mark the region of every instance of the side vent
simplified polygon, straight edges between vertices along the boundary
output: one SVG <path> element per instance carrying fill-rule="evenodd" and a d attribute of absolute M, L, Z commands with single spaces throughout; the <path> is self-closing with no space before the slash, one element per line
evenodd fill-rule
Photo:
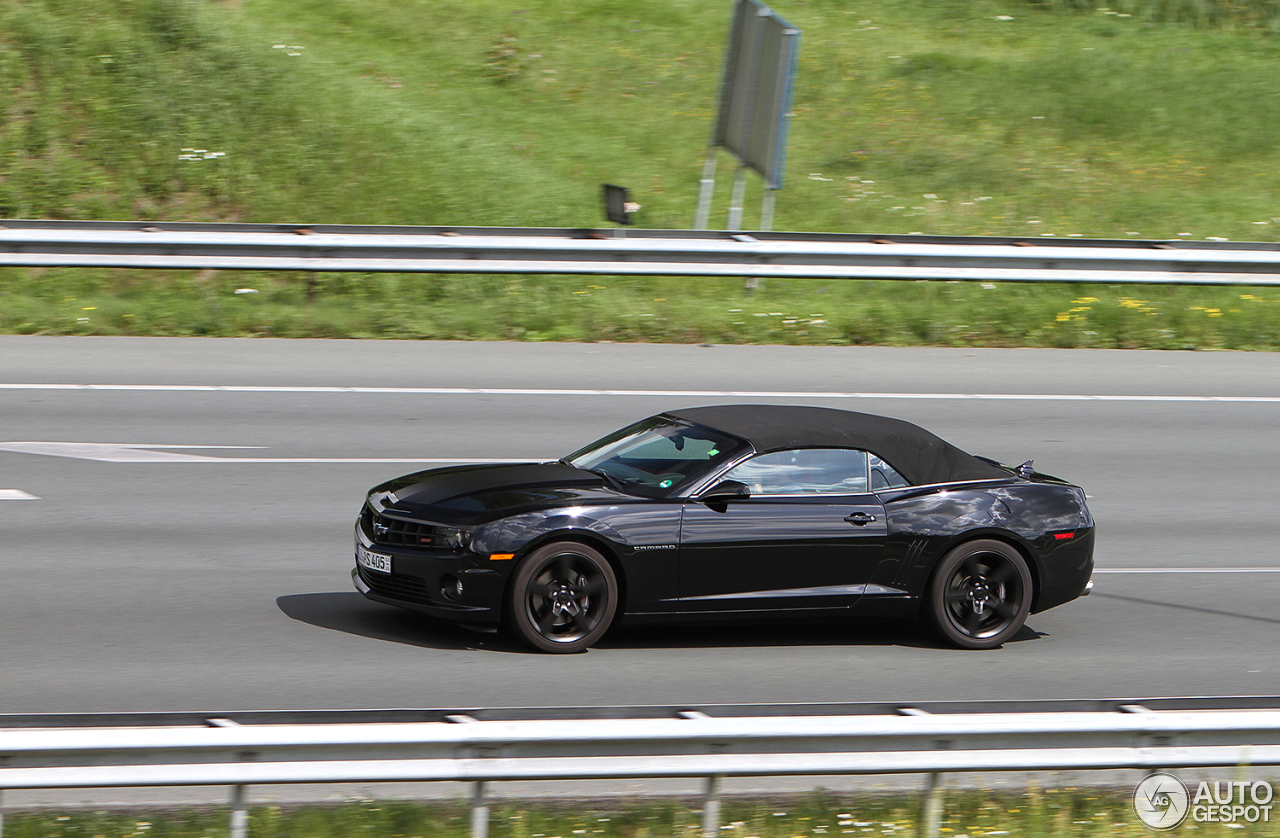
<path fill-rule="evenodd" d="M 914 567 L 922 555 L 928 543 L 927 539 L 919 538 L 909 544 L 902 558 L 892 583 L 892 587 L 905 589 Z"/>

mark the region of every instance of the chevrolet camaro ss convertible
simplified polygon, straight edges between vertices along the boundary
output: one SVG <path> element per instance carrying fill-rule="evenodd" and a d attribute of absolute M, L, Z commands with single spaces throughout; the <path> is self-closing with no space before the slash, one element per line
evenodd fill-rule
<path fill-rule="evenodd" d="M 625 427 L 556 462 L 471 465 L 426 470 L 383 483 L 369 492 L 356 523 L 354 585 L 368 599 L 475 626 L 503 626 L 532 647 L 549 652 L 578 652 L 592 645 L 617 621 L 757 620 L 782 614 L 795 618 L 920 617 L 953 646 L 990 649 L 1014 637 L 1030 614 L 1060 605 L 1090 591 L 1095 526 L 1080 488 L 1022 465 L 1014 468 L 966 453 L 916 425 L 890 418 L 821 407 L 729 404 L 669 411 Z"/>

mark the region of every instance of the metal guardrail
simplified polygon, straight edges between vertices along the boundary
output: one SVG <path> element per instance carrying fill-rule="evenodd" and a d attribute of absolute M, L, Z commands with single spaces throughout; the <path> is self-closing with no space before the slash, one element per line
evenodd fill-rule
<path fill-rule="evenodd" d="M 0 266 L 387 272 L 715 276 L 726 277 L 1060 282 L 1280 286 L 1280 244 L 1258 243 L 900 236 L 628 230 L 625 234 L 588 229 L 340 226 L 0 220 Z"/>
<path fill-rule="evenodd" d="M 1164 700 L 1183 709 L 1151 709 L 1156 700 L 1117 703 L 1113 709 L 1040 709 L 1030 705 L 1018 712 L 930 712 L 919 705 L 886 712 L 823 713 L 817 704 L 812 715 L 716 715 L 685 708 L 666 718 L 635 712 L 643 708 L 598 708 L 592 718 L 520 718 L 533 711 L 496 711 L 497 719 L 447 712 L 436 720 L 242 724 L 225 716 L 165 725 L 37 727 L 30 724 L 36 717 L 21 717 L 23 724 L 0 729 L 0 789 L 232 785 L 232 836 L 244 838 L 246 787 L 255 784 L 431 781 L 471 782 L 472 836 L 487 836 L 486 784 L 498 781 L 645 778 L 706 778 L 703 834 L 718 835 L 720 782 L 723 777 L 752 776 L 926 773 L 929 777 L 922 835 L 937 835 L 942 811 L 943 772 L 1142 769 L 1280 764 L 1280 699 L 1237 699 L 1231 709 L 1190 709 L 1214 700 Z M 404 713 L 445 711 L 357 711 Z"/>
<path fill-rule="evenodd" d="M 908 710 L 937 715 L 968 714 L 1006 714 L 1068 712 L 1120 712 L 1126 707 L 1136 705 L 1160 711 L 1244 710 L 1280 710 L 1280 697 L 1263 695 L 1244 696 L 1143 697 L 1133 698 L 997 700 L 939 700 L 907 703 L 902 701 L 785 703 L 594 706 L 399 708 L 318 710 L 197 711 L 54 713 L 0 713 L 0 731 L 22 728 L 147 727 L 207 726 L 213 717 L 245 725 L 293 725 L 443 722 L 454 716 L 467 716 L 480 721 L 535 721 L 613 719 L 668 719 L 681 717 L 682 713 L 696 713 L 715 718 L 744 718 L 879 715 L 900 715 Z"/>

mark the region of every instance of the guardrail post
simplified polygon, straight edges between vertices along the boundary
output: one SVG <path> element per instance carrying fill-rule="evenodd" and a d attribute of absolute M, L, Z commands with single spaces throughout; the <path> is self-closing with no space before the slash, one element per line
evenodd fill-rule
<path fill-rule="evenodd" d="M 945 775 L 938 772 L 932 772 L 927 775 L 926 790 L 920 835 L 924 838 L 939 838 L 945 792 Z"/>
<path fill-rule="evenodd" d="M 487 838 L 489 826 L 489 807 L 486 802 L 485 795 L 485 781 L 475 781 L 472 786 L 471 805 L 470 838 Z"/>
<path fill-rule="evenodd" d="M 711 775 L 707 779 L 703 809 L 702 838 L 715 838 L 719 835 L 720 805 L 720 775 Z"/>
<path fill-rule="evenodd" d="M 246 838 L 247 830 L 246 785 L 234 785 L 232 789 L 231 811 L 230 818 L 230 838 Z"/>

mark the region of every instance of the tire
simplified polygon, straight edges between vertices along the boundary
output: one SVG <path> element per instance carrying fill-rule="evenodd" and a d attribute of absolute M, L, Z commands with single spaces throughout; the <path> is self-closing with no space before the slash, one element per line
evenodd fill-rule
<path fill-rule="evenodd" d="M 572 653 L 582 651 L 594 644 L 609 628 L 617 608 L 618 583 L 611 565 L 598 551 L 576 542 L 558 542 L 545 545 L 531 553 L 519 566 L 512 580 L 508 604 L 510 622 L 517 638 L 538 650 L 555 653 Z"/>
<path fill-rule="evenodd" d="M 1033 590 L 1032 578 L 1026 562 L 1018 551 L 1009 544 L 994 540 L 976 540 L 956 546 L 943 557 L 930 583 L 926 613 L 932 626 L 945 641 L 962 649 L 995 649 L 1011 638 L 1022 628 L 1029 613 Z"/>

